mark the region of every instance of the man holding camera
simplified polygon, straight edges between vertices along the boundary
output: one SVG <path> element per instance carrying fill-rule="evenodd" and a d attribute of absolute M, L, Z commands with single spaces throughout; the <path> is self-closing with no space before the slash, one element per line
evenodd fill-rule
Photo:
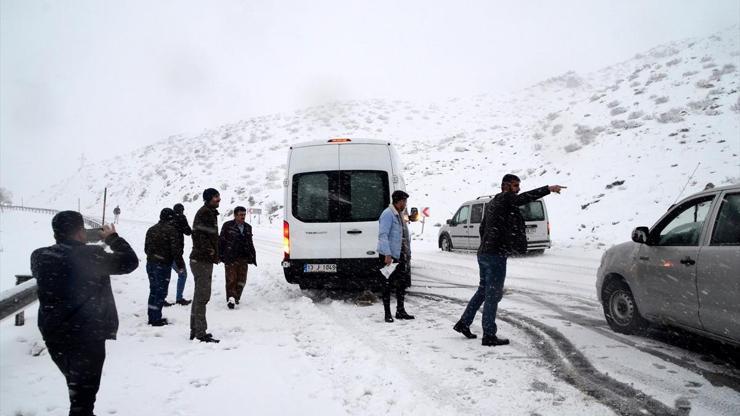
<path fill-rule="evenodd" d="M 117 338 L 118 318 L 109 275 L 128 274 L 135 270 L 139 263 L 137 256 L 128 243 L 117 234 L 114 225 L 106 225 L 100 230 L 85 230 L 82 214 L 74 211 L 63 211 L 54 216 L 52 223 L 56 244 L 35 250 L 31 256 L 31 271 L 37 281 L 39 304 L 38 325 L 51 357 L 66 379 L 70 400 L 70 416 L 92 416 L 97 392 L 99 387 L 105 355 L 105 340 Z M 107 252 L 101 245 L 87 245 L 89 233 L 93 237 L 102 239 L 111 249 L 112 253 Z"/>

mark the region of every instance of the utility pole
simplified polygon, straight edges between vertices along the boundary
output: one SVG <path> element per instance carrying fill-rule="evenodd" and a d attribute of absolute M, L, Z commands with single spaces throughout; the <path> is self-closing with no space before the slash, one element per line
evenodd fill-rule
<path fill-rule="evenodd" d="M 104 196 L 103 209 L 103 213 L 102 218 L 101 225 L 104 225 L 105 223 L 105 216 L 107 197 L 107 188 L 108 187 L 104 188 Z"/>

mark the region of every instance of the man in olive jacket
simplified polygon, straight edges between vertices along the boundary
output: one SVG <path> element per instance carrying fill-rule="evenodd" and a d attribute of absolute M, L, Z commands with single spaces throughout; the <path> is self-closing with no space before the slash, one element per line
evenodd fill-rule
<path fill-rule="evenodd" d="M 195 216 L 192 229 L 193 248 L 190 257 L 190 267 L 194 277 L 195 284 L 191 314 L 190 326 L 191 328 L 190 339 L 197 339 L 202 342 L 220 342 L 207 332 L 206 306 L 210 299 L 212 279 L 213 265 L 219 263 L 219 248 L 218 209 L 220 202 L 220 193 L 211 187 L 203 191 L 204 206 L 199 209 Z"/>
<path fill-rule="evenodd" d="M 223 224 L 219 238 L 219 250 L 220 260 L 224 263 L 225 269 L 226 293 L 227 305 L 229 309 L 234 309 L 235 304 L 239 304 L 241 295 L 246 284 L 248 268 L 248 264 L 256 265 L 256 254 L 252 238 L 252 226 L 245 221 L 246 215 L 246 208 L 238 205 L 234 210 L 234 220 L 228 221 Z"/>
<path fill-rule="evenodd" d="M 31 271 L 37 282 L 39 303 L 38 325 L 51 357 L 64 376 L 68 386 L 70 402 L 70 415 L 92 415 L 97 392 L 99 388 L 105 356 L 105 341 L 116 337 L 119 322 L 111 285 L 110 275 L 129 274 L 138 267 L 139 262 L 135 253 L 126 241 L 117 234 L 114 225 L 105 225 L 100 232 L 100 236 L 113 252 L 106 252 L 101 245 L 87 245 L 87 236 L 82 215 L 74 211 L 63 211 L 54 216 L 52 223 L 56 245 L 35 250 L 31 256 Z"/>
<path fill-rule="evenodd" d="M 478 289 L 470 300 L 463 314 L 453 329 L 471 339 L 476 337 L 469 329 L 480 306 L 485 302 L 483 312 L 483 331 L 482 346 L 493 346 L 509 344 L 509 339 L 496 337 L 497 329 L 495 319 L 498 305 L 503 295 L 507 258 L 511 255 L 527 253 L 527 244 L 524 219 L 518 207 L 548 195 L 552 192 L 558 193 L 565 188 L 558 185 L 546 186 L 520 194 L 520 180 L 516 175 L 508 174 L 503 177 L 501 187 L 502 191 L 486 204 L 484 217 L 479 229 L 481 240 L 477 255 L 480 272 L 480 281 Z"/>
<path fill-rule="evenodd" d="M 183 243 L 181 235 L 175 227 L 173 210 L 169 208 L 163 208 L 160 214 L 160 221 L 147 230 L 145 242 L 145 252 L 147 256 L 146 270 L 149 278 L 150 288 L 148 303 L 148 324 L 154 326 L 168 325 L 167 319 L 162 317 L 162 307 L 164 306 L 170 280 L 172 263 L 174 263 L 177 273 L 181 272 L 185 267 L 183 257 Z"/>

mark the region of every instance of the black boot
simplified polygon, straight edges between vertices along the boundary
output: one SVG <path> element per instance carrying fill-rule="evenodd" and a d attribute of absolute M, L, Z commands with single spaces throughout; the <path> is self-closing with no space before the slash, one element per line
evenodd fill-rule
<path fill-rule="evenodd" d="M 477 335 L 471 332 L 469 326 L 465 325 L 462 321 L 459 321 L 454 325 L 453 330 L 462 334 L 467 338 L 469 339 L 473 339 L 477 338 Z"/>
<path fill-rule="evenodd" d="M 510 343 L 508 339 L 504 338 L 498 338 L 498 337 L 494 335 L 495 336 L 484 336 L 482 339 L 482 345 L 485 346 L 496 346 L 507 345 Z"/>
<path fill-rule="evenodd" d="M 401 289 L 397 291 L 397 309 L 395 315 L 396 319 L 407 320 L 416 319 L 413 315 L 408 314 L 405 310 L 404 304 L 405 290 Z"/>
<path fill-rule="evenodd" d="M 386 281 L 386 287 L 384 288 L 383 295 L 382 299 L 383 303 L 385 318 L 384 317 L 385 322 L 390 323 L 394 322 L 390 307 L 390 291 L 388 287 Z"/>

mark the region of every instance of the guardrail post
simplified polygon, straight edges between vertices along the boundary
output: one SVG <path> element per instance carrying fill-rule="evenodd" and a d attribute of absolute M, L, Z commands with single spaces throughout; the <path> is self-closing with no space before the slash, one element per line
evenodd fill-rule
<path fill-rule="evenodd" d="M 24 311 L 21 311 L 15 315 L 15 326 L 23 326 L 25 323 L 25 318 Z M 33 278 L 33 276 L 31 275 L 16 275 L 16 285 L 19 285 Z"/>

